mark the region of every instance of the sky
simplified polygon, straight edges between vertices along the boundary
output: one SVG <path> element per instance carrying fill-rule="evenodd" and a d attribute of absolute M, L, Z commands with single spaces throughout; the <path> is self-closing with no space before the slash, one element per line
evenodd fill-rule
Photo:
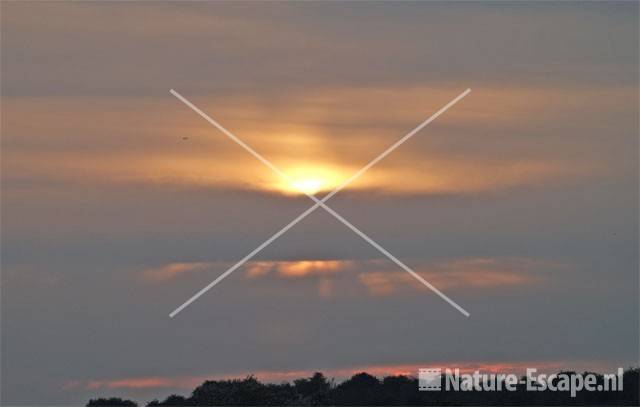
<path fill-rule="evenodd" d="M 2 145 L 1 401 L 13 405 L 71 405 L 99 396 L 122 396 L 144 402 L 174 393 L 186 394 L 205 379 L 256 375 L 262 380 L 278 382 L 320 371 L 338 379 L 363 370 L 378 374 L 417 374 L 417 368 L 437 366 L 522 372 L 525 367 L 606 371 L 638 365 L 639 322 L 638 197 L 638 2 L 272 3 L 1 2 Z M 469 312 L 468 319 L 323 210 L 317 210 L 172 319 L 169 313 L 314 203 L 301 192 L 323 196 L 469 87 L 471 93 L 326 203 Z M 283 180 L 170 94 L 173 88 L 289 175 L 293 181 Z"/>

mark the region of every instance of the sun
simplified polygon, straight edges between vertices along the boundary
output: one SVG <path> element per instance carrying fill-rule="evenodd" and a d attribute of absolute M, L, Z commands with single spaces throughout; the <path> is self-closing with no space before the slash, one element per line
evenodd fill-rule
<path fill-rule="evenodd" d="M 284 170 L 291 179 L 287 181 L 283 180 L 274 185 L 276 189 L 288 195 L 293 195 L 308 194 L 312 195 L 321 192 L 330 191 L 339 185 L 343 181 L 344 177 L 341 172 L 334 168 L 325 166 L 315 166 L 303 165 L 301 166 L 293 166 Z"/>
<path fill-rule="evenodd" d="M 321 190 L 325 182 L 321 179 L 315 178 L 309 178 L 305 179 L 302 179 L 291 182 L 291 185 L 297 190 L 303 193 L 308 194 L 314 194 Z"/>

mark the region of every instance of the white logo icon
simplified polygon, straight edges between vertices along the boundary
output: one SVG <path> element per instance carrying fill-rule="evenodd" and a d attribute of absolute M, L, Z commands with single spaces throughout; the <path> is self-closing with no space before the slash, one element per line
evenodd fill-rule
<path fill-rule="evenodd" d="M 419 391 L 441 391 L 441 368 L 429 369 L 425 369 L 421 368 L 419 371 Z"/>

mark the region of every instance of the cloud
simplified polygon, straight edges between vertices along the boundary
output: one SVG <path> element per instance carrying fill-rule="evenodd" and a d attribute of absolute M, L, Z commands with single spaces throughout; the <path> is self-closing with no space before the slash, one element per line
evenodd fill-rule
<path fill-rule="evenodd" d="M 277 278 L 296 279 L 314 277 L 317 281 L 317 292 L 320 297 L 330 297 L 334 295 L 334 282 L 329 278 L 331 274 L 342 272 L 354 269 L 357 265 L 355 261 L 333 260 L 301 260 L 297 261 L 255 261 L 247 262 L 244 266 L 246 276 L 251 279 L 264 277 L 271 274 Z M 147 283 L 164 283 L 190 274 L 211 271 L 217 269 L 221 272 L 233 264 L 226 262 L 183 262 L 181 263 L 170 263 L 156 267 L 144 269 L 138 276 L 141 281 Z"/>
<path fill-rule="evenodd" d="M 187 263 L 170 263 L 159 267 L 149 268 L 142 271 L 141 276 L 142 280 L 152 282 L 165 282 L 176 278 L 184 274 L 206 271 L 219 264 L 215 262 L 195 262 L 191 263 L 185 262 Z"/>
<path fill-rule="evenodd" d="M 246 275 L 250 278 L 262 277 L 268 274 L 273 274 L 278 277 L 287 278 L 298 278 L 324 275 L 349 270 L 354 268 L 356 263 L 352 261 L 338 260 L 300 260 L 296 261 L 251 261 L 246 263 L 244 267 Z M 208 271 L 214 268 L 220 268 L 222 269 L 230 267 L 233 263 L 225 262 L 181 262 L 177 263 L 170 263 L 156 267 L 148 268 L 142 271 L 140 276 L 142 280 L 152 282 L 165 282 L 185 275 L 190 273 Z"/>
<path fill-rule="evenodd" d="M 589 359 L 597 348 L 600 357 L 626 362 L 638 360 L 638 130 L 638 4 L 513 4 L 377 3 L 365 8 L 353 3 L 277 4 L 92 2 L 88 3 L 3 2 L 2 7 L 2 387 L 5 404 L 79 405 L 97 391 L 81 391 L 90 379 L 94 388 L 144 389 L 153 386 L 196 386 L 179 378 L 258 371 L 276 380 L 291 376 L 294 369 L 318 368 L 409 371 L 413 362 L 435 363 L 449 359 L 514 361 L 526 358 Z M 170 322 L 165 315 L 312 203 L 168 94 L 172 86 L 307 188 L 322 192 L 342 181 L 466 88 L 474 89 L 469 96 L 375 166 L 330 204 L 431 282 L 470 308 L 471 320 L 440 310 L 448 306 L 388 260 L 365 260 L 377 253 L 321 210 L 290 231 L 253 261 L 178 319 Z M 76 395 L 54 391 L 57 378 L 81 378 Z M 572 268 L 528 257 L 565 260 Z"/>
<path fill-rule="evenodd" d="M 353 270 L 358 266 L 357 262 L 345 260 L 301 260 L 299 261 L 259 262 L 251 262 L 247 267 L 246 275 L 251 278 L 263 277 L 269 274 L 273 274 L 278 277 L 283 278 L 307 278 L 312 277 L 317 280 L 317 290 L 318 296 L 326 298 L 331 297 L 335 294 L 334 286 L 335 284 L 332 278 L 332 274 Z"/>
<path fill-rule="evenodd" d="M 38 181 L 42 184 L 68 183 L 70 188 L 87 183 L 113 185 L 148 185 L 163 187 L 257 190 L 265 193 L 291 195 L 302 185 L 314 192 L 331 190 L 457 94 L 460 89 L 449 86 L 407 86 L 389 84 L 381 87 L 326 88 L 286 93 L 276 100 L 241 97 L 194 96 L 193 101 L 294 178 L 294 182 L 284 181 L 168 94 L 165 98 L 127 97 L 121 103 L 88 97 L 30 98 L 10 98 L 3 102 L 3 114 L 8 118 L 3 139 L 3 179 L 9 187 L 21 180 Z M 479 88 L 417 136 L 370 170 L 347 189 L 353 191 L 377 191 L 398 195 L 479 193 L 523 186 L 573 183 L 588 177 L 610 176 L 621 171 L 619 157 L 603 155 L 604 145 L 622 137 L 614 134 L 605 140 L 598 131 L 603 126 L 595 120 L 589 133 L 571 127 L 575 120 L 587 121 L 605 106 L 632 104 L 635 89 L 619 86 L 565 89 L 568 96 L 558 100 L 556 88 Z M 553 126 L 536 130 L 541 112 Z M 624 113 L 615 113 L 613 118 L 625 123 Z"/>
<path fill-rule="evenodd" d="M 459 369 L 461 373 L 471 373 L 476 370 L 483 372 L 524 374 L 527 368 L 536 368 L 541 373 L 547 373 L 556 372 L 562 369 L 571 369 L 597 371 L 603 371 L 612 370 L 614 366 L 605 362 L 584 360 L 579 362 L 560 360 L 552 360 L 488 362 L 478 361 L 424 361 L 420 363 L 409 363 L 353 366 L 340 368 L 322 369 L 326 377 L 344 380 L 359 372 L 366 372 L 378 377 L 402 375 L 416 377 L 420 368 L 442 368 Z M 183 376 L 146 376 L 92 380 L 74 380 L 66 382 L 63 387 L 67 390 L 82 388 L 91 390 L 110 389 L 174 389 L 191 390 L 207 380 L 222 380 L 246 377 L 251 374 L 262 381 L 275 383 L 286 382 L 313 375 L 316 370 L 276 370 L 248 371 L 222 374 L 214 373 L 205 375 Z"/>
<path fill-rule="evenodd" d="M 384 259 L 356 260 L 314 260 L 306 259 L 289 261 L 249 261 L 244 267 L 245 276 L 250 279 L 266 278 L 287 279 L 311 279 L 316 281 L 318 295 L 322 297 L 330 297 L 336 294 L 336 285 L 342 283 L 337 281 L 339 275 L 353 276 L 370 295 L 379 296 L 397 295 L 410 291 L 426 289 L 405 271 L 399 270 L 390 262 Z M 415 268 L 416 272 L 439 289 L 448 290 L 484 290 L 514 286 L 522 286 L 542 283 L 545 278 L 541 270 L 566 270 L 567 266 L 556 262 L 519 258 L 463 258 L 434 262 L 419 262 Z M 193 263 L 171 263 L 161 266 L 144 270 L 141 274 L 142 280 L 155 283 L 164 282 L 193 273 L 217 269 L 221 272 L 233 264 L 222 262 L 195 262 Z"/>
<path fill-rule="evenodd" d="M 250 277 L 257 277 L 265 275 L 269 273 L 274 273 L 280 277 L 294 278 L 314 276 L 318 276 L 351 270 L 357 265 L 354 261 L 342 260 L 300 260 L 298 261 L 252 262 L 247 266 L 247 275 Z"/>
<path fill-rule="evenodd" d="M 468 258 L 420 265 L 417 271 L 423 278 L 438 288 L 444 290 L 459 289 L 466 290 L 489 289 L 501 287 L 529 285 L 541 282 L 543 278 L 534 272 L 540 268 L 557 268 L 561 266 L 551 262 L 543 262 L 530 259 L 514 258 Z M 416 283 L 415 279 L 404 271 L 376 271 L 359 274 L 359 278 L 372 295 L 385 296 L 400 293 L 409 289 L 427 289 L 421 285 Z"/>

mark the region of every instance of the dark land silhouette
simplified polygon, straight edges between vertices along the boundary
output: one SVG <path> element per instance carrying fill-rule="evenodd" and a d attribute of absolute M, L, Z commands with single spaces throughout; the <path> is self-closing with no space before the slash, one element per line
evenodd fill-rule
<path fill-rule="evenodd" d="M 379 379 L 365 372 L 356 374 L 349 379 L 337 384 L 333 379 L 329 379 L 319 372 L 310 377 L 295 380 L 291 383 L 272 384 L 262 383 L 252 376 L 242 379 L 206 381 L 199 386 L 188 396 L 172 395 L 163 400 L 153 400 L 145 405 L 149 407 L 160 406 L 213 406 L 224 405 L 247 406 L 273 406 L 277 405 L 318 406 L 391 405 L 455 406 L 502 405 L 508 406 L 569 405 L 589 406 L 598 405 L 640 405 L 639 387 L 640 379 L 640 367 L 624 371 L 622 391 L 578 391 L 575 397 L 571 397 L 569 391 L 526 391 L 525 385 L 518 385 L 516 391 L 446 391 L 441 377 L 442 391 L 418 391 L 418 378 L 406 376 L 390 376 Z M 89 400 L 87 407 L 110 406 L 136 406 L 135 402 L 118 398 L 100 398 Z M 604 379 L 602 375 L 597 374 L 597 384 L 602 384 Z M 584 375 L 588 373 L 560 372 L 572 375 Z"/>

